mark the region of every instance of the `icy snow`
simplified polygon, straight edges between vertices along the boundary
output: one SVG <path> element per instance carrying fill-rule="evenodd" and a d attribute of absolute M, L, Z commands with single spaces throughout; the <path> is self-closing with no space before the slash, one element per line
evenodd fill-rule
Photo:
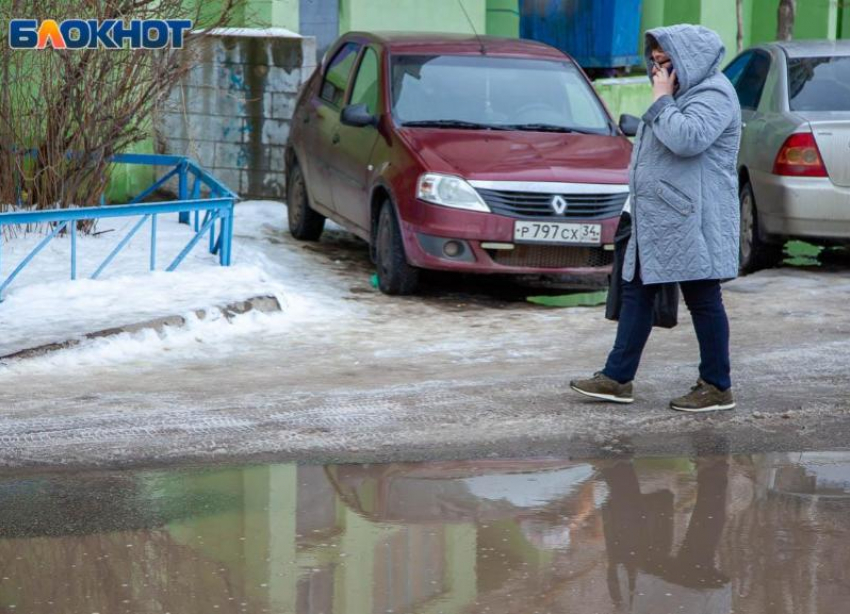
<path fill-rule="evenodd" d="M 194 31 L 195 34 L 200 34 L 205 32 L 213 36 L 233 36 L 263 38 L 291 38 L 300 39 L 305 37 L 298 33 L 281 27 L 255 28 L 219 27 L 206 31 L 202 29 Z"/>
<path fill-rule="evenodd" d="M 123 356 L 139 356 L 145 347 L 156 352 L 198 340 L 207 341 L 281 325 L 284 318 L 253 313 L 238 317 L 235 325 L 220 317 L 198 322 L 193 310 L 226 304 L 259 295 L 277 296 L 288 317 L 313 309 L 310 300 L 287 288 L 287 270 L 268 271 L 272 266 L 253 237 L 272 225 L 281 230 L 286 206 L 277 202 L 257 201 L 238 204 L 235 212 L 233 267 L 219 267 L 217 257 L 208 252 L 208 239 L 202 239 L 175 272 L 149 271 L 150 225 L 144 226 L 97 280 L 86 279 L 139 218 L 104 219 L 97 226 L 98 236 L 79 236 L 77 244 L 77 271 L 79 280 L 70 281 L 70 239 L 57 236 L 8 287 L 0 304 L 0 355 L 47 343 L 63 341 L 90 332 L 169 315 L 185 315 L 190 321 L 185 330 L 159 334 L 149 331 L 86 343 L 86 347 L 70 352 L 77 360 L 109 363 Z M 177 215 L 159 216 L 157 231 L 157 268 L 164 269 L 192 237 L 192 228 L 177 223 Z M 0 262 L 0 279 L 4 279 L 44 236 L 43 231 L 4 240 Z"/>

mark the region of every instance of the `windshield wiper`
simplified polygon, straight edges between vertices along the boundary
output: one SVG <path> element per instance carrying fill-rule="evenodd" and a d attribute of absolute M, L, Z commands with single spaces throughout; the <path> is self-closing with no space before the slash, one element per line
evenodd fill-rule
<path fill-rule="evenodd" d="M 528 123 L 524 124 L 513 124 L 499 126 L 504 129 L 523 131 L 557 132 L 568 133 L 593 134 L 603 134 L 602 132 L 595 130 L 569 126 L 565 126 L 542 123 Z"/>
<path fill-rule="evenodd" d="M 403 127 L 438 127 L 487 130 L 491 129 L 496 130 L 502 130 L 509 129 L 500 125 L 496 125 L 458 120 L 439 119 L 441 120 L 425 120 L 407 121 L 402 124 Z"/>

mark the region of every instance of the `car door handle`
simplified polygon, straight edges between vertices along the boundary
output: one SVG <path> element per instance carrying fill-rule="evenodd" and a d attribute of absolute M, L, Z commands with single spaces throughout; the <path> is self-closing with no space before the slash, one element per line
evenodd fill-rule
<path fill-rule="evenodd" d="M 340 140 L 340 138 L 339 133 L 335 133 L 332 138 L 332 143 L 336 145 L 337 144 L 339 144 Z"/>

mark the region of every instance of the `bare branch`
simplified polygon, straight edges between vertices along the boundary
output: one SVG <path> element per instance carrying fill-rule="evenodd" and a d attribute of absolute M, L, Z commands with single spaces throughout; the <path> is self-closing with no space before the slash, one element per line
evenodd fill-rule
<path fill-rule="evenodd" d="M 99 201 L 108 183 L 109 156 L 149 137 L 152 111 L 166 100 L 171 90 L 185 76 L 210 29 L 226 25 L 244 0 L 225 0 L 213 15 L 203 0 L 41 0 L 37 3 L 23 0 L 0 1 L 0 24 L 23 14 L 37 19 L 81 17 L 103 19 L 190 19 L 203 31 L 187 36 L 185 49 L 133 50 L 127 48 L 119 50 L 93 49 L 56 51 L 51 48 L 39 51 L 10 49 L 7 39 L 8 31 L 0 31 L 0 211 L 7 203 L 40 208 L 94 205 Z"/>

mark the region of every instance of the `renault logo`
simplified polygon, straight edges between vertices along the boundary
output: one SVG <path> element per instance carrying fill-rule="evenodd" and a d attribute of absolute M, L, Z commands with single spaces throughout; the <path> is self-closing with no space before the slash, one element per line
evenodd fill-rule
<path fill-rule="evenodd" d="M 569 205 L 566 199 L 559 195 L 555 195 L 552 199 L 550 203 L 552 208 L 557 215 L 564 215 L 567 210 Z"/>

